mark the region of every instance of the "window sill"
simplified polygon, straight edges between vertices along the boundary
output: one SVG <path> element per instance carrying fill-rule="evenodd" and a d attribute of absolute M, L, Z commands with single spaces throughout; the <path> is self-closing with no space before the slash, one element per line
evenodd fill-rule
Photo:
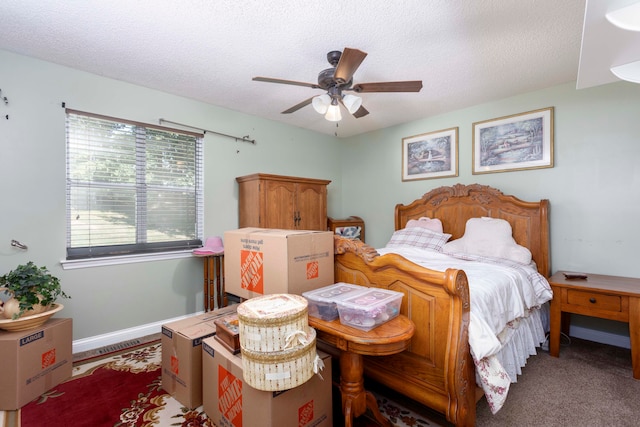
<path fill-rule="evenodd" d="M 183 250 L 185 251 L 164 252 L 160 253 L 134 255 L 118 256 L 99 258 L 94 258 L 75 260 L 62 260 L 61 264 L 64 270 L 87 268 L 116 265 L 135 263 L 166 260 L 185 258 L 191 258 L 193 255 L 191 250 Z"/>

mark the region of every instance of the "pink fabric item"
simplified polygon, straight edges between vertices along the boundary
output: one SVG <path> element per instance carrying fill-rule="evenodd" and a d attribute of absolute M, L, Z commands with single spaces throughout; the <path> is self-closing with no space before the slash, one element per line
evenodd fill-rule
<path fill-rule="evenodd" d="M 207 238 L 205 244 L 202 248 L 194 249 L 192 253 L 195 255 L 200 255 L 205 256 L 212 255 L 216 255 L 224 253 L 224 250 L 222 238 L 218 236 L 214 236 L 216 237 L 211 237 Z"/>
<path fill-rule="evenodd" d="M 428 229 L 434 231 L 438 233 L 443 233 L 443 226 L 441 220 L 436 218 L 421 217 L 419 220 L 409 220 L 406 225 L 406 228 L 410 228 L 419 227 Z"/>

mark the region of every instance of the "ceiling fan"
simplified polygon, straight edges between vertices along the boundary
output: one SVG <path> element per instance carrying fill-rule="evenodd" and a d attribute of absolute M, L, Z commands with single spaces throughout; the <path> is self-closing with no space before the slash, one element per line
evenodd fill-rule
<path fill-rule="evenodd" d="M 344 106 L 356 119 L 365 116 L 370 113 L 362 104 L 361 98 L 350 94 L 343 94 L 343 92 L 352 91 L 358 93 L 387 92 L 419 92 L 422 87 L 422 80 L 411 81 L 360 83 L 353 85 L 353 75 L 368 54 L 357 49 L 346 48 L 342 51 L 332 51 L 327 54 L 327 61 L 333 66 L 318 73 L 318 84 L 264 77 L 253 77 L 253 81 L 267 82 L 301 86 L 325 90 L 325 94 L 311 97 L 282 112 L 282 114 L 290 114 L 312 103 L 315 110 L 321 114 L 325 114 L 326 119 L 332 121 L 341 121 L 340 104 Z"/>

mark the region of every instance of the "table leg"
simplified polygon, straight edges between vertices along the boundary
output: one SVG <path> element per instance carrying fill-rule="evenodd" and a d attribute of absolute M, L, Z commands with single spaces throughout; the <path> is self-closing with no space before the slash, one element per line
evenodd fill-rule
<path fill-rule="evenodd" d="M 203 269 L 204 283 L 203 298 L 204 308 L 204 312 L 209 312 L 209 257 L 203 257 Z"/>
<path fill-rule="evenodd" d="M 220 308 L 226 305 L 224 302 L 224 260 L 223 256 L 219 256 L 218 259 L 216 274 L 216 289 L 215 291 L 216 307 Z"/>
<path fill-rule="evenodd" d="M 561 297 L 559 288 L 553 288 L 554 296 L 550 304 L 550 322 L 549 345 L 549 354 L 554 357 L 559 357 L 561 322 L 562 316 L 560 299 Z"/>
<path fill-rule="evenodd" d="M 381 414 L 375 396 L 370 392 L 366 392 L 367 402 L 367 406 L 370 410 L 375 419 L 381 426 L 386 427 L 394 427 L 389 420 Z"/>
<path fill-rule="evenodd" d="M 218 257 L 214 255 L 209 257 L 210 262 L 209 273 L 209 306 L 211 310 L 218 308 L 220 307 L 216 305 L 216 283 L 218 278 L 219 272 L 219 261 Z"/>
<path fill-rule="evenodd" d="M 391 423 L 380 413 L 375 397 L 364 389 L 363 366 L 363 360 L 362 355 L 346 351 L 342 351 L 340 357 L 340 386 L 342 401 L 343 414 L 345 417 L 345 427 L 352 427 L 353 423 L 353 418 L 357 418 L 365 413 L 367 408 L 369 408 L 377 421 L 384 427 L 392 427 Z"/>
<path fill-rule="evenodd" d="M 629 326 L 630 340 L 632 364 L 633 376 L 634 379 L 640 379 L 640 298 L 636 297 L 629 297 Z"/>

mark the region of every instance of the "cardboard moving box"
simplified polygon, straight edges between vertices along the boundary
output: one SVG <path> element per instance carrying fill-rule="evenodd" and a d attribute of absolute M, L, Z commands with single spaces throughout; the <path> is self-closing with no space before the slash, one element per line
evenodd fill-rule
<path fill-rule="evenodd" d="M 249 227 L 224 232 L 225 252 L 225 292 L 247 299 L 268 294 L 285 293 L 300 295 L 304 292 L 326 286 L 334 283 L 334 243 L 333 233 L 328 231 L 287 230 L 256 228 Z"/>
<path fill-rule="evenodd" d="M 72 376 L 72 319 L 66 319 L 52 318 L 40 327 L 24 331 L 12 332 L 0 331 L 0 360 L 3 366 L 0 376 L 0 410 L 16 410 Z"/>
<path fill-rule="evenodd" d="M 206 338 L 202 343 L 203 360 L 203 408 L 208 417 L 219 427 L 332 427 L 332 383 L 331 358 L 327 353 L 318 352 L 324 363 L 324 368 L 321 373 L 322 377 L 315 375 L 307 382 L 290 390 L 276 392 L 256 390 L 243 381 L 242 358 L 241 354 L 233 354 L 214 338 Z"/>
<path fill-rule="evenodd" d="M 173 397 L 186 407 L 192 409 L 202 404 L 202 356 L 201 343 L 204 338 L 215 335 L 216 327 L 214 320 L 235 313 L 238 305 L 233 305 L 162 325 L 161 347 L 162 351 L 162 388 Z"/>

